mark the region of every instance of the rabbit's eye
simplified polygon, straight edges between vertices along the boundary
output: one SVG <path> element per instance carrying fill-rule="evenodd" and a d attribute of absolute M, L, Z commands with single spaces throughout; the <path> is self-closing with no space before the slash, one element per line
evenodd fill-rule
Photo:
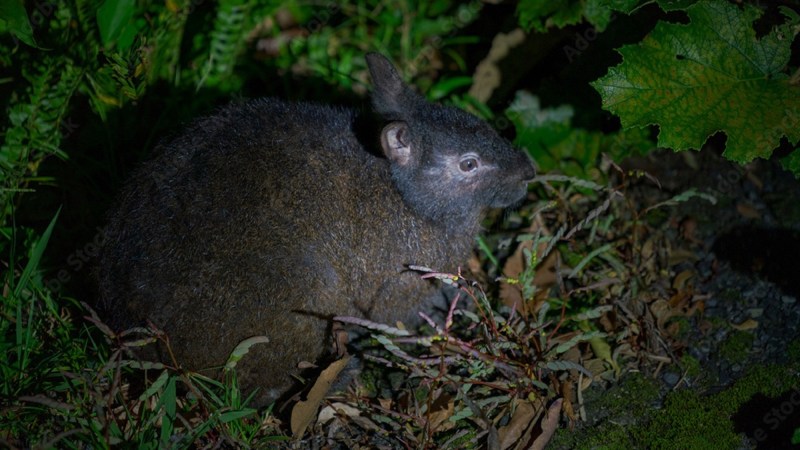
<path fill-rule="evenodd" d="M 462 172 L 471 172 L 475 171 L 479 167 L 479 163 L 476 157 L 466 157 L 459 162 L 459 167 Z"/>

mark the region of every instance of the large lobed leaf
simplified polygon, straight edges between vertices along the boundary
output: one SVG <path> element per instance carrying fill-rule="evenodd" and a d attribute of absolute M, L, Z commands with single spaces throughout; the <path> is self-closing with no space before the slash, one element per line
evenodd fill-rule
<path fill-rule="evenodd" d="M 687 9 L 690 24 L 660 23 L 640 44 L 624 46 L 619 50 L 624 61 L 592 84 L 602 96 L 604 107 L 619 116 L 625 128 L 656 124 L 660 126 L 658 145 L 679 150 L 701 147 L 708 137 L 718 131 L 724 131 L 728 138 L 724 155 L 731 160 L 743 163 L 758 157 L 769 157 L 784 135 L 793 145 L 800 140 L 800 86 L 785 73 L 790 56 L 793 33 L 788 23 L 758 40 L 751 23 L 761 15 L 760 10 L 746 4 L 741 8 L 722 0 L 699 1 Z M 796 151 L 782 163 L 800 177 L 800 158 Z"/>
<path fill-rule="evenodd" d="M 528 31 L 533 30 L 540 32 L 546 32 L 549 27 L 561 28 L 579 23 L 584 19 L 595 27 L 596 31 L 603 31 L 611 21 L 613 12 L 617 11 L 628 14 L 636 8 L 640 0 L 571 0 L 559 2 L 550 2 L 539 0 L 521 0 L 517 7 L 517 13 L 520 25 Z"/>

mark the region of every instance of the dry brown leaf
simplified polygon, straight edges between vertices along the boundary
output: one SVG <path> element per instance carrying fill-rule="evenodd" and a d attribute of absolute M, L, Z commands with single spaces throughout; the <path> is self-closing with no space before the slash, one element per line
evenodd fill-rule
<path fill-rule="evenodd" d="M 681 325 L 677 322 L 673 322 L 668 325 L 664 331 L 664 335 L 673 337 L 677 336 L 681 329 Z"/>
<path fill-rule="evenodd" d="M 572 347 L 565 352 L 561 355 L 560 360 L 569 361 L 579 364 L 581 363 L 582 355 L 578 345 Z"/>
<path fill-rule="evenodd" d="M 549 407 L 541 423 L 542 432 L 534 441 L 531 447 L 531 450 L 543 450 L 549 442 L 558 427 L 561 407 L 563 399 L 559 398 Z"/>
<path fill-rule="evenodd" d="M 541 412 L 542 407 L 535 408 L 533 404 L 526 399 L 517 403 L 516 408 L 508 424 L 499 428 L 498 432 L 500 444 L 500 448 L 504 450 L 510 447 L 520 440 L 523 434 L 533 423 L 537 415 L 537 408 Z"/>
<path fill-rule="evenodd" d="M 447 420 L 454 415 L 454 402 L 450 396 L 443 395 L 436 400 L 432 406 L 433 410 L 428 415 L 428 419 L 430 426 L 430 430 L 435 432 L 448 430 L 454 427 L 456 423 Z"/>
<path fill-rule="evenodd" d="M 349 417 L 355 417 L 360 415 L 360 410 L 350 405 L 340 402 L 336 402 L 327 406 L 321 410 L 317 419 L 319 423 L 325 423 L 340 415 L 343 415 Z"/>
<path fill-rule="evenodd" d="M 687 308 L 683 315 L 687 317 L 690 317 L 695 314 L 698 310 L 701 314 L 704 310 L 704 301 L 700 300 L 699 300 Z"/>
<path fill-rule="evenodd" d="M 696 234 L 698 226 L 696 219 L 692 217 L 688 217 L 681 221 L 680 225 L 680 229 L 682 237 L 686 240 L 698 244 L 703 242 L 695 236 Z"/>
<path fill-rule="evenodd" d="M 382 408 L 387 409 L 391 409 L 393 401 L 390 399 L 383 398 L 379 398 L 378 401 Z"/>
<path fill-rule="evenodd" d="M 708 334 L 712 329 L 713 331 L 713 324 L 711 321 L 703 319 L 699 321 L 697 327 L 700 332 L 704 335 Z"/>
<path fill-rule="evenodd" d="M 562 388 L 563 400 L 561 408 L 566 416 L 571 422 L 576 420 L 576 416 L 573 405 L 572 398 L 574 397 L 576 401 L 578 396 L 574 393 L 573 386 L 573 382 L 567 381 L 562 384 Z"/>
<path fill-rule="evenodd" d="M 300 401 L 293 407 L 291 415 L 291 429 L 293 436 L 298 437 L 302 436 L 309 424 L 314 420 L 317 411 L 326 394 L 340 372 L 345 368 L 351 357 L 349 355 L 334 362 L 320 373 L 318 378 L 309 392 L 305 401 Z"/>
<path fill-rule="evenodd" d="M 697 253 L 691 250 L 677 248 L 679 249 L 674 249 L 670 252 L 668 260 L 668 265 L 673 266 L 685 262 L 695 262 L 698 258 Z"/>
<path fill-rule="evenodd" d="M 693 309 L 692 313 L 697 312 L 701 315 L 705 313 L 705 299 L 710 298 L 710 295 L 706 294 L 700 295 L 696 294 L 693 298 L 692 303 L 693 301 Z"/>
<path fill-rule="evenodd" d="M 737 211 L 741 215 L 746 218 L 751 219 L 761 219 L 761 214 L 754 206 L 747 203 L 738 203 L 736 207 Z"/>
<path fill-rule="evenodd" d="M 315 368 L 317 367 L 317 365 L 311 362 L 305 361 L 301 361 L 297 363 L 297 368 L 302 370 L 306 369 Z"/>
<path fill-rule="evenodd" d="M 655 245 L 654 239 L 650 238 L 644 243 L 640 252 L 641 256 L 641 260 L 648 260 L 652 257 L 654 253 Z"/>
<path fill-rule="evenodd" d="M 672 308 L 667 300 L 660 299 L 652 303 L 649 307 L 651 312 L 655 318 L 657 322 L 657 326 L 659 330 L 664 330 L 664 326 L 668 320 L 675 316 L 679 315 L 674 308 Z"/>
<path fill-rule="evenodd" d="M 608 370 L 605 363 L 603 359 L 598 357 L 599 358 L 595 358 L 589 359 L 583 362 L 583 366 L 591 373 L 593 374 L 593 378 L 587 377 L 583 377 L 582 383 L 581 390 L 583 390 L 589 386 L 592 382 L 594 378 L 600 378 L 602 374 Z"/>
<path fill-rule="evenodd" d="M 673 280 L 672 287 L 677 290 L 681 290 L 686 288 L 688 282 L 693 279 L 695 275 L 694 271 L 687 269 L 677 274 Z"/>
<path fill-rule="evenodd" d="M 344 357 L 347 353 L 347 345 L 349 340 L 349 336 L 347 331 L 342 323 L 335 320 L 332 325 L 333 343 L 333 349 L 338 358 Z"/>
<path fill-rule="evenodd" d="M 669 301 L 669 305 L 672 309 L 676 310 L 676 313 L 679 313 L 689 306 L 689 304 L 693 296 L 691 292 L 685 291 L 679 291 L 670 297 Z"/>
<path fill-rule="evenodd" d="M 759 325 L 759 322 L 753 319 L 748 319 L 743 322 L 739 324 L 730 323 L 731 327 L 736 330 L 740 331 L 744 331 L 756 329 Z"/>

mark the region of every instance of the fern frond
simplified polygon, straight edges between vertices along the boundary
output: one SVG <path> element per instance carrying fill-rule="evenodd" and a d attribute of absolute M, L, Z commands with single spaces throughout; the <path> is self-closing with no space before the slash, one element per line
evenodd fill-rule
<path fill-rule="evenodd" d="M 36 175 L 39 166 L 44 159 L 52 154 L 65 160 L 68 156 L 59 148 L 64 132 L 72 132 L 69 128 L 62 130 L 62 122 L 68 109 L 70 100 L 77 89 L 83 76 L 83 71 L 75 66 L 67 59 L 49 56 L 23 75 L 30 82 L 22 97 L 27 97 L 26 101 L 20 101 L 9 108 L 9 125 L 5 132 L 5 141 L 0 148 L 0 167 L 2 174 L 0 183 L 0 226 L 4 226 L 11 211 L 11 203 L 17 192 L 28 189 L 28 178 Z"/>
<path fill-rule="evenodd" d="M 84 44 L 85 43 L 92 46 L 99 47 L 100 45 L 100 41 L 96 24 L 97 19 L 96 18 L 97 10 L 102 2 L 98 0 L 75 0 L 75 8 L 79 27 L 82 31 Z"/>
<path fill-rule="evenodd" d="M 147 82 L 151 83 L 158 79 L 164 79 L 175 85 L 179 84 L 179 66 L 181 46 L 189 12 L 188 5 L 174 3 L 175 9 L 169 8 L 159 10 L 157 18 L 154 22 L 152 36 L 148 41 L 149 54 L 143 58 L 147 73 Z M 189 3 L 188 0 L 180 3 Z"/>
<path fill-rule="evenodd" d="M 239 0 L 225 0 L 220 2 L 212 33 L 208 54 L 201 73 L 201 78 L 197 84 L 198 90 L 202 85 L 211 86 L 218 85 L 232 74 L 237 58 L 244 48 L 247 29 L 249 23 L 247 19 L 252 3 Z"/>

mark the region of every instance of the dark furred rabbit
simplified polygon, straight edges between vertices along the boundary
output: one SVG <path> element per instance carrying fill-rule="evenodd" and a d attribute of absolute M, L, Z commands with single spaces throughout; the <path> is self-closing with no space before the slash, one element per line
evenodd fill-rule
<path fill-rule="evenodd" d="M 271 342 L 254 346 L 236 367 L 243 389 L 260 388 L 257 404 L 272 401 L 291 388 L 298 361 L 314 361 L 330 352 L 330 318 L 337 315 L 359 316 L 392 324 L 399 320 L 410 322 L 441 293 L 436 286 L 408 269 L 411 264 L 452 272 L 467 261 L 486 210 L 510 206 L 522 200 L 535 173 L 531 160 L 495 133 L 486 123 L 459 109 L 430 103 L 406 85 L 388 60 L 375 53 L 366 56 L 374 84 L 373 107 L 386 124 L 365 135 L 359 127 L 364 116 L 355 110 L 267 99 L 233 105 L 194 123 L 178 138 L 161 146 L 159 156 L 143 165 L 125 187 L 107 226 L 107 239 L 99 260 L 99 283 L 102 303 L 110 313 L 110 323 L 118 328 L 140 325 L 149 320 L 168 333 L 177 360 L 186 368 L 220 367 L 240 340 L 265 334 Z"/>

